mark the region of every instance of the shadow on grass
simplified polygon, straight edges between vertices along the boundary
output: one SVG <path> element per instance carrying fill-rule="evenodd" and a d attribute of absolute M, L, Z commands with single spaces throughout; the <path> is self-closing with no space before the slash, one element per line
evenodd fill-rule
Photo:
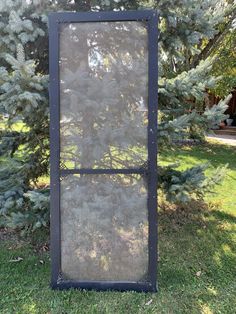
<path fill-rule="evenodd" d="M 0 282 L 4 287 L 0 301 L 1 313 L 114 313 L 165 313 L 176 313 L 180 314 L 187 313 L 223 313 L 227 314 L 234 313 L 235 293 L 235 282 L 236 264 L 234 230 L 236 221 L 236 217 L 221 211 L 215 206 L 210 207 L 202 202 L 191 202 L 188 206 L 176 207 L 165 204 L 165 209 L 161 208 L 159 212 L 159 243 L 160 259 L 158 273 L 159 292 L 157 294 L 106 292 L 100 293 L 74 290 L 66 291 L 52 291 L 49 286 L 50 271 L 49 267 L 48 252 L 38 251 L 27 243 L 20 243 L 20 247 L 12 249 L 12 244 L 6 242 L 0 255 L 0 262 L 2 267 L 0 273 Z M 10 259 L 14 259 L 18 256 L 23 257 L 22 261 L 18 263 L 9 263 Z"/>
<path fill-rule="evenodd" d="M 183 296 L 188 297 L 187 306 L 195 311 L 197 308 L 201 313 L 205 303 L 213 313 L 233 313 L 232 304 L 235 291 L 236 257 L 236 242 L 235 235 L 236 217 L 221 211 L 215 206 L 210 207 L 206 203 L 194 201 L 187 206 L 180 207 L 170 206 L 159 211 L 159 235 L 160 239 L 159 244 L 160 257 L 159 270 L 159 279 L 160 293 L 172 292 L 178 297 L 183 300 Z"/>

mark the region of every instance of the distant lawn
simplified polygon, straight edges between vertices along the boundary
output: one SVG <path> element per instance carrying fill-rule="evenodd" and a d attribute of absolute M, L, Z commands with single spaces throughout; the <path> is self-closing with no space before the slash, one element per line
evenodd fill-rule
<path fill-rule="evenodd" d="M 236 215 L 236 147 L 221 144 L 214 140 L 209 140 L 208 144 L 202 144 L 198 146 L 190 147 L 185 147 L 176 152 L 177 151 L 168 151 L 159 161 L 165 164 L 170 163 L 180 163 L 180 169 L 185 169 L 190 167 L 194 165 L 198 165 L 204 163 L 210 163 L 209 169 L 206 171 L 210 174 L 213 170 L 219 166 L 223 166 L 228 163 L 228 168 L 226 176 L 224 180 L 223 184 L 217 186 L 213 192 L 215 192 L 211 195 L 207 195 L 206 201 L 210 201 L 217 202 L 220 208 L 228 213 Z"/>
<path fill-rule="evenodd" d="M 11 127 L 12 130 L 15 131 L 25 132 L 29 130 L 28 127 L 23 124 L 23 122 L 19 121 L 16 122 L 15 121 Z M 7 126 L 7 122 L 8 122 L 7 118 L 1 118 L 0 121 L 0 130 L 4 130 Z"/>
<path fill-rule="evenodd" d="M 68 314 L 81 313 L 144 313 L 167 314 L 172 313 L 185 314 L 203 313 L 208 314 L 217 313 L 234 314 L 236 307 L 236 283 L 235 279 L 236 271 L 236 148 L 218 144 L 210 144 L 191 148 L 185 148 L 176 152 L 169 152 L 161 161 L 166 162 L 181 161 L 181 168 L 189 167 L 194 164 L 210 161 L 214 167 L 228 163 L 230 168 L 222 185 L 216 188 L 217 195 L 206 197 L 206 203 L 193 202 L 182 208 L 176 209 L 173 205 L 159 211 L 159 245 L 160 257 L 158 273 L 159 292 L 156 294 L 106 292 L 90 292 L 74 290 L 66 291 L 52 291 L 49 287 L 50 270 L 49 253 L 43 250 L 43 240 L 36 240 L 40 247 L 19 239 L 11 235 L 0 233 L 0 314 L 17 313 L 21 314 L 28 313 Z M 16 261 L 19 257 L 24 260 Z"/>

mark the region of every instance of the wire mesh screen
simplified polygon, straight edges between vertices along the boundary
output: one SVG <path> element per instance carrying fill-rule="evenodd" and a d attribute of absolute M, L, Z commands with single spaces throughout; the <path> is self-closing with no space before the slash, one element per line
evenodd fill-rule
<path fill-rule="evenodd" d="M 148 267 L 148 224 L 147 201 L 147 190 L 145 178 L 138 175 L 111 175 L 70 175 L 63 179 L 61 183 L 61 260 L 62 274 L 64 279 L 78 280 L 104 281 L 108 280 L 127 281 L 145 281 L 147 277 Z"/>
<path fill-rule="evenodd" d="M 60 27 L 60 55 L 59 59 L 60 85 L 60 155 L 61 167 L 69 169 L 126 169 L 143 167 L 147 161 L 148 89 L 148 41 L 146 22 L 126 21 L 122 22 L 63 23 Z M 146 177 L 136 174 L 97 174 L 91 173 L 82 175 L 70 174 L 62 178 L 60 185 L 61 239 L 61 268 L 63 279 L 79 281 L 128 281 L 143 282 L 147 281 L 148 265 L 148 221 Z"/>
<path fill-rule="evenodd" d="M 147 159 L 147 113 L 148 91 L 148 42 L 146 22 L 125 21 L 121 22 L 65 23 L 60 27 L 60 136 L 61 162 L 68 168 L 127 168 L 140 167 Z"/>

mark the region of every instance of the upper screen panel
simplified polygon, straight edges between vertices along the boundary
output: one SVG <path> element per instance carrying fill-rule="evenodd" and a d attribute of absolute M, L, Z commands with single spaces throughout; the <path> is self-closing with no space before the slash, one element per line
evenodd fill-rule
<path fill-rule="evenodd" d="M 147 115 L 148 93 L 148 41 L 147 26 L 145 22 L 113 22 L 69 23 L 60 25 L 60 107 L 60 156 L 62 165 L 72 169 L 89 168 L 140 168 L 147 160 Z"/>

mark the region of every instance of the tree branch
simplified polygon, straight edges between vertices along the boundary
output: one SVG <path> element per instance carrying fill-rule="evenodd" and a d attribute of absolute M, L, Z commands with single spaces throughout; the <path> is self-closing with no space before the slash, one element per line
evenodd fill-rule
<path fill-rule="evenodd" d="M 235 19 L 236 15 L 236 6 L 231 10 L 229 20 L 225 25 L 224 29 L 223 29 L 220 31 L 211 39 L 209 41 L 205 47 L 200 54 L 195 56 L 192 61 L 190 65 L 190 68 L 194 68 L 199 64 L 201 60 L 204 60 L 211 55 L 212 52 L 217 49 L 217 48 L 222 41 L 224 37 L 232 26 L 232 21 Z"/>

